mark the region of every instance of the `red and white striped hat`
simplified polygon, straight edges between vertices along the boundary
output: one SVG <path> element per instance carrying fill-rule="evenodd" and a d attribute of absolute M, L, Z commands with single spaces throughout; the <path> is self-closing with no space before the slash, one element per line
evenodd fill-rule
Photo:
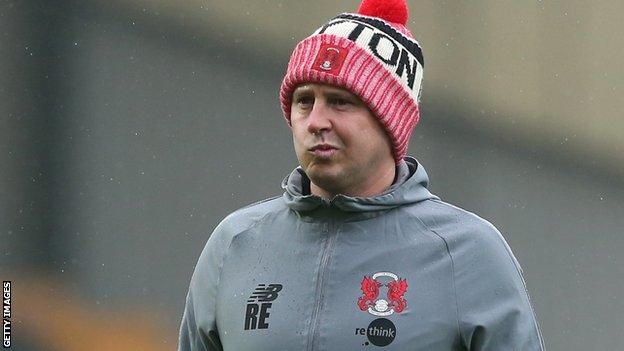
<path fill-rule="evenodd" d="M 419 102 L 423 75 L 424 61 L 420 46 L 406 27 L 408 12 L 406 0 L 363 0 L 357 13 L 344 13 L 334 18 L 315 31 L 312 35 L 298 43 L 291 55 L 286 74 L 280 87 L 280 101 L 282 110 L 289 125 L 293 90 L 302 83 L 322 83 L 344 88 L 359 96 L 381 122 L 391 139 L 395 161 L 398 164 L 406 154 L 410 136 L 419 119 Z"/>

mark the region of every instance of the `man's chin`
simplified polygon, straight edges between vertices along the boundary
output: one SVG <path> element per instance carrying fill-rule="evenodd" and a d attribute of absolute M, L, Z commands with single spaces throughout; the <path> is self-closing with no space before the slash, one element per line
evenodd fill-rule
<path fill-rule="evenodd" d="M 344 180 L 342 169 L 340 169 L 334 165 L 318 164 L 314 164 L 309 167 L 306 173 L 312 182 L 316 185 L 324 189 L 329 190 L 335 188 L 339 188 L 339 184 Z"/>
<path fill-rule="evenodd" d="M 325 160 L 314 160 L 307 165 L 306 172 L 311 179 L 312 177 L 319 178 L 330 178 L 337 177 L 341 172 L 341 167 L 335 163 Z"/>

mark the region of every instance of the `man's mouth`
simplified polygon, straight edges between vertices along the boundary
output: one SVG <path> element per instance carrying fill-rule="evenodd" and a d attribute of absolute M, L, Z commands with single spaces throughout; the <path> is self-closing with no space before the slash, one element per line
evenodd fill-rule
<path fill-rule="evenodd" d="M 311 148 L 310 147 L 310 151 L 323 150 L 337 149 L 337 148 L 329 144 L 319 144 L 317 145 L 316 145 Z"/>
<path fill-rule="evenodd" d="M 339 149 L 329 144 L 318 144 L 309 149 L 310 152 L 317 157 L 324 158 L 328 158 L 332 156 L 332 155 Z"/>

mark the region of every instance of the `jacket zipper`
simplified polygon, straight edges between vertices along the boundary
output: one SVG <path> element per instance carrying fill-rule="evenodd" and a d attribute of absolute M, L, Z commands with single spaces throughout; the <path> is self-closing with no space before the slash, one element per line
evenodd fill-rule
<path fill-rule="evenodd" d="M 320 312 L 324 299 L 324 281 L 325 273 L 336 237 L 336 235 L 329 235 L 329 224 L 325 221 L 322 228 L 322 234 L 326 237 L 322 251 L 320 264 L 317 276 L 317 280 L 315 298 L 316 303 L 312 314 L 310 330 L 308 336 L 308 340 L 307 351 L 312 351 L 317 340 L 318 327 Z"/>

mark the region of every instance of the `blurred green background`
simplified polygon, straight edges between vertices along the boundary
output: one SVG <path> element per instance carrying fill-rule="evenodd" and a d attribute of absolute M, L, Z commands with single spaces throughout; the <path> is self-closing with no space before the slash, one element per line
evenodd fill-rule
<path fill-rule="evenodd" d="M 174 350 L 188 283 L 199 254 L 213 228 L 228 213 L 251 202 L 280 194 L 280 180 L 297 165 L 288 128 L 279 110 L 277 91 L 293 45 L 336 14 L 357 10 L 358 1 L 193 0 L 179 1 L 84 0 L 80 1 L 0 1 L 0 276 L 13 282 L 13 348 L 17 350 Z M 434 193 L 493 222 L 504 233 L 522 266 L 532 300 L 549 350 L 618 350 L 624 342 L 624 121 L 622 110 L 624 85 L 624 31 L 621 24 L 624 1 L 437 1 L 413 0 L 408 26 L 424 48 L 425 64 L 421 120 L 411 140 L 410 151 L 427 169 Z"/>

